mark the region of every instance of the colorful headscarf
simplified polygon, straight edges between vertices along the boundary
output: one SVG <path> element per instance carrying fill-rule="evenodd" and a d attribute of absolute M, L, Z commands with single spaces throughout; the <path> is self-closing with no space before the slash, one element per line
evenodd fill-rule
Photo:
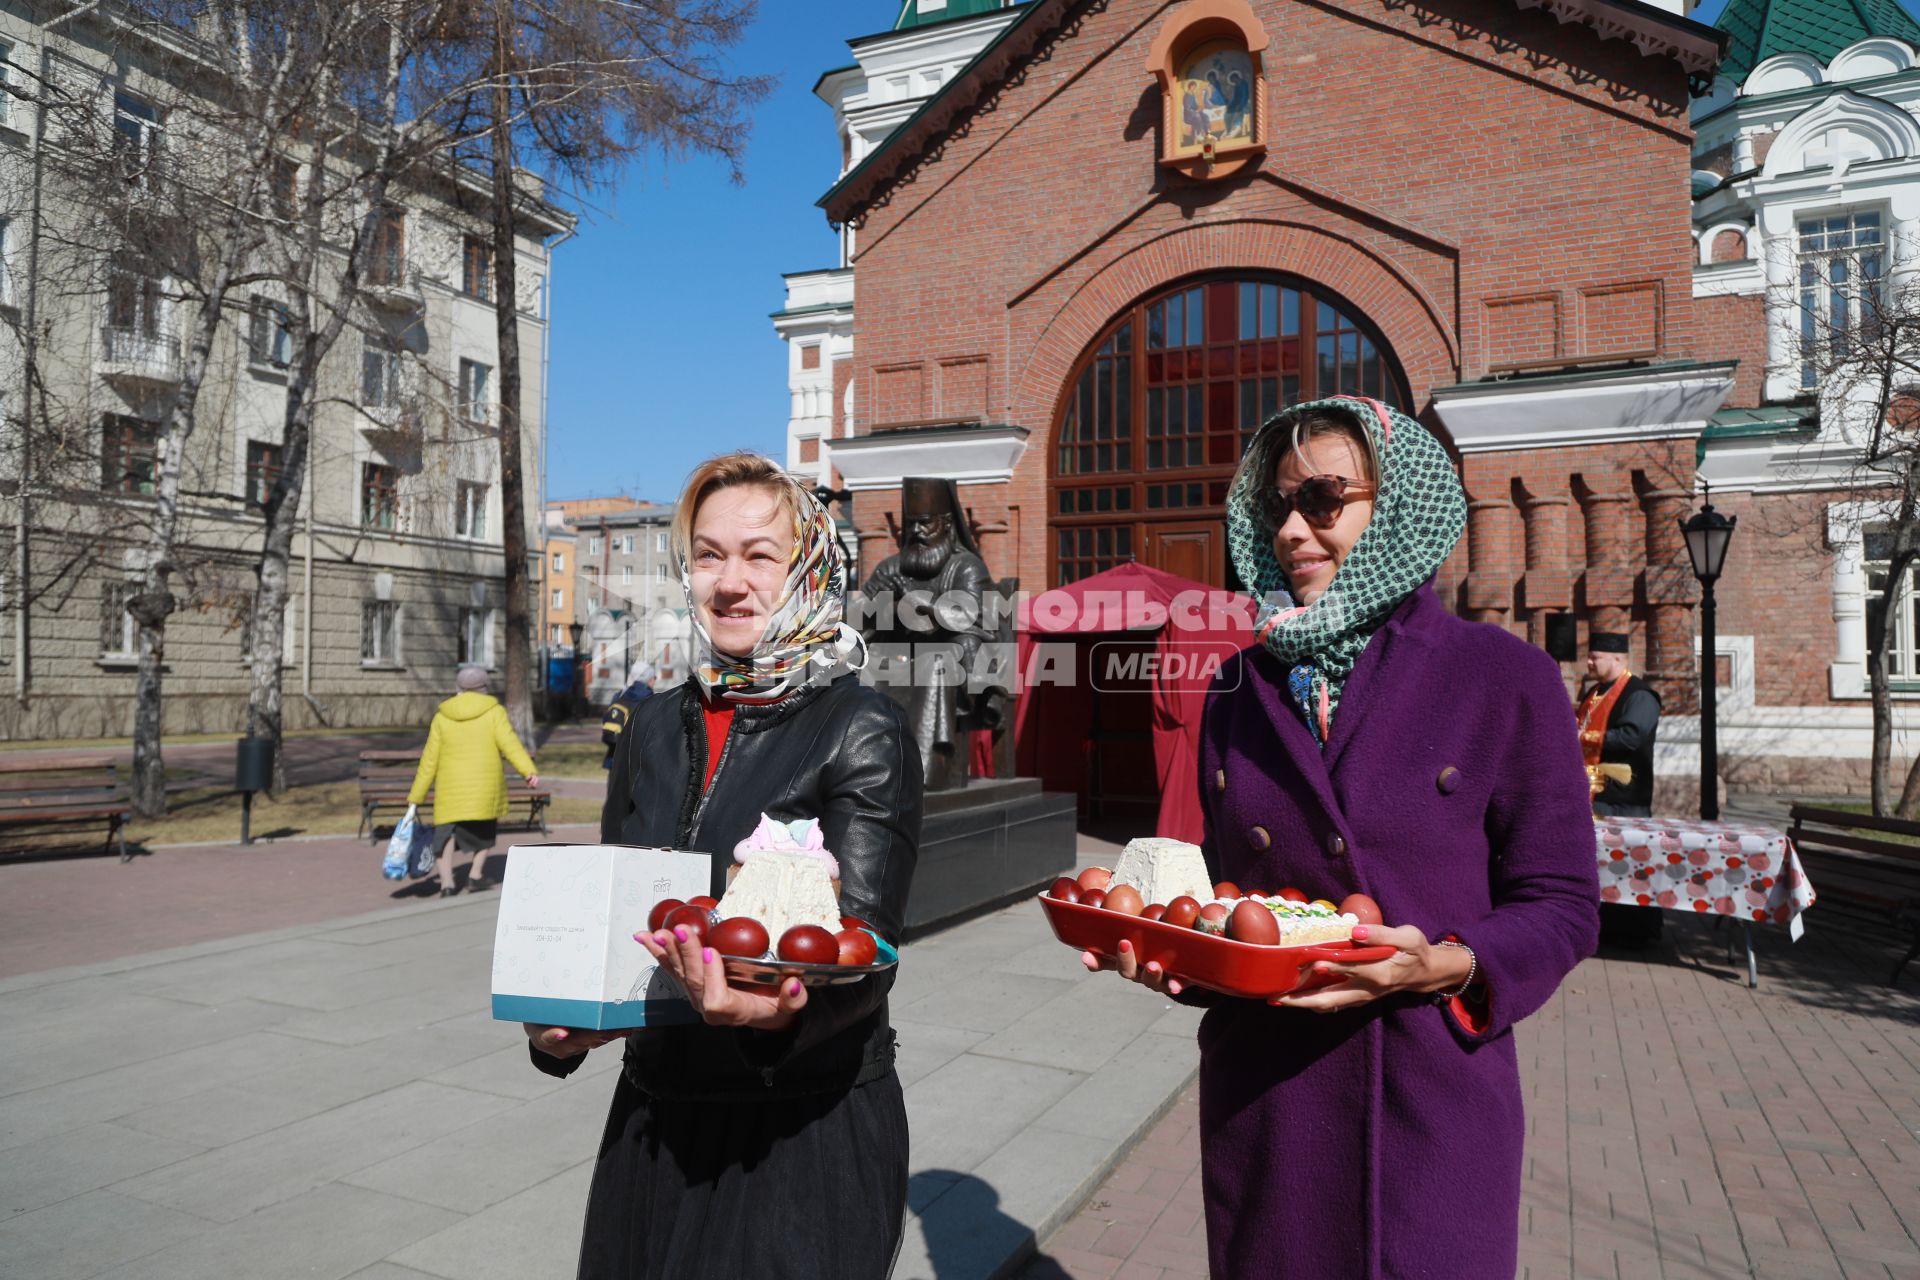
<path fill-rule="evenodd" d="M 1308 722 L 1323 745 L 1345 682 L 1372 635 L 1401 601 L 1434 575 L 1456 545 L 1465 528 L 1467 500 L 1444 446 L 1418 422 L 1370 398 L 1337 397 L 1295 406 L 1269 419 L 1254 437 L 1234 479 L 1227 502 L 1228 539 L 1236 570 L 1261 602 L 1254 633 L 1290 670 L 1290 690 L 1306 711 Z M 1273 531 L 1260 520 L 1254 500 L 1261 487 L 1272 484 L 1278 463 L 1293 444 L 1293 426 L 1302 411 L 1333 406 L 1354 414 L 1371 440 L 1378 474 L 1372 516 L 1322 595 L 1309 606 L 1297 606 L 1275 551 Z"/>
<path fill-rule="evenodd" d="M 689 546 L 676 540 L 675 553 L 688 603 L 694 643 L 692 674 L 711 697 L 745 705 L 771 703 L 807 683 L 812 668 L 825 672 L 843 662 L 856 670 L 866 662 L 866 647 L 861 635 L 843 621 L 847 586 L 846 558 L 827 510 L 809 490 L 783 475 L 791 493 L 796 525 L 793 551 L 786 582 L 763 635 L 752 654 L 741 658 L 717 650 L 693 600 Z"/>

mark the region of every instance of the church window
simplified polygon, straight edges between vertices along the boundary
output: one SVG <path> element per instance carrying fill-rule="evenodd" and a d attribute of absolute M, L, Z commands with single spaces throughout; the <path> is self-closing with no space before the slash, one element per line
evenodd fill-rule
<path fill-rule="evenodd" d="M 1800 330 L 1800 387 L 1812 390 L 1820 385 L 1823 367 L 1846 359 L 1852 336 L 1878 307 L 1885 268 L 1885 242 L 1881 215 L 1877 212 L 1857 212 L 1798 221 L 1798 298 Z"/>
<path fill-rule="evenodd" d="M 1364 395 L 1403 408 L 1408 400 L 1396 366 L 1375 330 L 1336 297 L 1321 294 L 1306 282 L 1266 273 L 1203 278 L 1154 295 L 1115 318 L 1082 360 L 1064 396 L 1050 457 L 1056 586 L 1145 550 L 1151 555 L 1158 522 L 1223 523 L 1226 491 L 1239 459 L 1261 423 L 1287 405 L 1334 395 Z M 1216 538 L 1215 582 L 1227 581 L 1223 543 Z M 1107 554 L 1101 552 L 1100 528 L 1108 529 Z"/>
<path fill-rule="evenodd" d="M 1920 590 L 1915 577 L 1920 574 L 1920 565 L 1910 565 L 1889 617 L 1883 601 L 1891 565 L 1893 538 L 1892 531 L 1867 529 L 1863 534 L 1865 568 L 1868 581 L 1865 615 L 1866 638 L 1869 655 L 1877 653 L 1883 645 L 1888 646 L 1888 670 L 1891 683 L 1900 689 L 1920 688 L 1920 616 Z"/>

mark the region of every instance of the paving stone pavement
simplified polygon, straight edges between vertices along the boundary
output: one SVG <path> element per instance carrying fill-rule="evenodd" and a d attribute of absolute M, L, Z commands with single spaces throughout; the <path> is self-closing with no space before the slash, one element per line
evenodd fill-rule
<path fill-rule="evenodd" d="M 1667 945 L 1649 952 L 1606 952 L 1580 966 L 1551 1003 L 1517 1029 L 1529 1124 L 1520 1247 L 1524 1280 L 1728 1280 L 1734 1276 L 1778 1280 L 1915 1280 L 1920 1274 L 1920 974 L 1910 970 L 1898 991 L 1879 986 L 1898 950 L 1822 928 L 1816 908 L 1797 947 L 1773 930 L 1757 935 L 1762 985 L 1752 992 L 1707 921 L 1669 916 Z M 1020 1280 L 1172 1280 L 1205 1276 L 1205 1237 L 1200 1208 L 1197 1088 L 1189 1089 L 1070 1221 L 1046 1240 Z"/>
<path fill-rule="evenodd" d="M 12 1280 L 271 1280 L 292 1276 L 368 1280 L 538 1280 L 572 1275 L 586 1185 L 619 1054 L 603 1049 L 568 1082 L 533 1071 L 518 1026 L 493 1021 L 485 1008 L 497 893 L 414 904 L 0 978 L 0 1276 Z M 892 1003 L 912 1131 L 911 1218 L 896 1275 L 903 1280 L 965 1280 L 1006 1274 L 1079 1205 L 1193 1077 L 1197 1014 L 1124 984 L 1086 974 L 1026 902 L 908 945 Z M 15 915 L 10 923 L 45 935 L 53 925 Z"/>

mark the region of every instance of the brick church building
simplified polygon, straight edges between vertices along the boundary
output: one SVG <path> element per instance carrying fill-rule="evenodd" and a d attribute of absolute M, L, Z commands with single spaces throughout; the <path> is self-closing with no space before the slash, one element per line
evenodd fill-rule
<path fill-rule="evenodd" d="M 1843 422 L 1793 340 L 1802 310 L 1842 308 L 1865 280 L 1897 282 L 1909 261 L 1898 230 L 1919 216 L 1916 27 L 1892 0 L 1733 0 L 1714 27 L 1684 16 L 1685 0 L 903 0 L 892 29 L 850 41 L 856 62 L 820 79 L 841 136 L 842 175 L 818 203 L 842 235 L 838 266 L 792 275 L 776 325 L 790 346 L 789 466 L 847 489 L 864 569 L 889 552 L 903 475 L 956 478 L 992 568 L 1042 590 L 1132 559 L 1210 584 L 1234 585 L 1222 529 L 1224 489 L 1253 427 L 1285 403 L 1358 390 L 1418 415 L 1455 453 L 1470 500 L 1468 531 L 1437 584 L 1448 607 L 1543 643 L 1553 616 L 1632 635 L 1634 664 L 1665 696 L 1660 769 L 1680 797 L 1697 766 L 1697 594 L 1678 528 L 1709 479 L 1715 504 L 1740 519 L 1720 597 L 1721 756 L 1732 785 L 1859 789 L 1868 749 L 1863 667 L 1874 529 L 1848 466 Z M 1920 626 L 1898 631 L 1920 699 Z"/>

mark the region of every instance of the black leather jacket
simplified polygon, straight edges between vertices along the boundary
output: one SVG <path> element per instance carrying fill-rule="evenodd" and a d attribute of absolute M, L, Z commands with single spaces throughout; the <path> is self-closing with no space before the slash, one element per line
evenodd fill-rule
<path fill-rule="evenodd" d="M 721 897 L 734 846 L 753 831 L 764 812 L 779 820 L 818 818 L 826 846 L 840 863 L 842 912 L 861 917 L 889 939 L 899 939 L 922 826 L 922 766 L 899 707 L 883 694 L 850 675 L 797 691 L 772 706 L 737 708 L 710 787 L 701 787 L 708 754 L 705 721 L 692 683 L 647 699 L 637 706 L 614 751 L 601 827 L 602 842 L 704 851 L 714 855 L 710 894 Z M 660 1098 L 765 1098 L 837 1091 L 878 1078 L 892 1068 L 894 1039 L 886 1007 L 892 972 L 849 985 L 813 989 L 794 1026 L 780 1034 L 696 1025 L 638 1031 L 628 1041 L 625 1070 L 636 1086 Z M 532 1049 L 534 1063 L 549 1074 L 569 1075 L 585 1058 L 557 1059 Z"/>

